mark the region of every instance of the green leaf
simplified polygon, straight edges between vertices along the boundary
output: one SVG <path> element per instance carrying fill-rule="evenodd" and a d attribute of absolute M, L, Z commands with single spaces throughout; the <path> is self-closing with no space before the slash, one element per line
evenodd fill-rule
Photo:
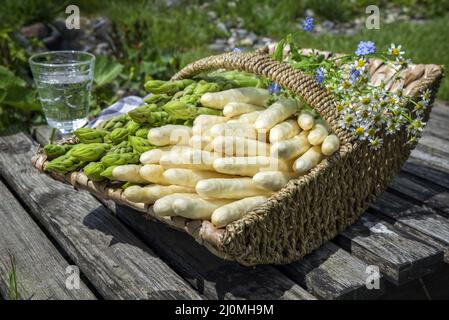
<path fill-rule="evenodd" d="M 13 85 L 23 87 L 26 85 L 26 82 L 22 79 L 16 76 L 13 72 L 6 68 L 0 65 L 0 88 L 6 88 L 9 86 Z"/>
<path fill-rule="evenodd" d="M 94 83 L 100 87 L 109 83 L 113 81 L 116 77 L 120 75 L 124 67 L 123 65 L 116 61 L 105 56 L 98 56 L 95 63 L 94 78 Z"/>
<path fill-rule="evenodd" d="M 0 103 L 3 101 L 6 96 L 7 92 L 6 89 L 0 87 Z"/>
<path fill-rule="evenodd" d="M 36 95 L 36 91 L 29 88 L 25 88 L 20 86 L 13 85 L 8 87 L 7 90 L 6 95 L 3 100 L 3 104 L 11 106 L 15 108 L 20 109 L 27 111 L 37 111 L 41 110 L 41 106 L 38 100 Z"/>
<path fill-rule="evenodd" d="M 275 50 L 273 53 L 273 59 L 277 61 L 282 62 L 283 60 L 283 52 L 285 45 L 285 39 L 281 39 L 276 46 Z"/>

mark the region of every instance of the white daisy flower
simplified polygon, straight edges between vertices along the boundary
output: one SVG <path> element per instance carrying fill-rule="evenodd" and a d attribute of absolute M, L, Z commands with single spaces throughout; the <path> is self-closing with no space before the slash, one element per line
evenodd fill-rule
<path fill-rule="evenodd" d="M 401 45 L 396 46 L 393 42 L 388 50 L 388 53 L 393 56 L 396 60 L 401 60 L 403 55 L 404 55 L 405 51 L 401 51 L 402 47 Z"/>

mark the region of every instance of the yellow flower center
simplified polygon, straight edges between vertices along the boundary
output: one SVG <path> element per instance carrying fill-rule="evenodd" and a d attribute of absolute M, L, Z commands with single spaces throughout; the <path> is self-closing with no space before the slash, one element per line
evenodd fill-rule
<path fill-rule="evenodd" d="M 378 146 L 379 144 L 379 140 L 377 139 L 375 139 L 371 141 L 371 145 L 374 146 Z"/>
<path fill-rule="evenodd" d="M 357 61 L 357 66 L 360 68 L 364 66 L 365 64 L 365 60 L 361 59 Z"/>
<path fill-rule="evenodd" d="M 356 128 L 355 131 L 356 135 L 361 135 L 365 132 L 364 128 L 360 127 Z"/>
<path fill-rule="evenodd" d="M 367 105 L 371 102 L 371 99 L 369 97 L 365 97 L 361 99 L 362 104 Z"/>
<path fill-rule="evenodd" d="M 398 48 L 393 48 L 391 51 L 393 56 L 399 56 L 400 52 Z"/>
<path fill-rule="evenodd" d="M 338 105 L 336 107 L 337 111 L 341 112 L 344 108 L 344 106 L 340 104 L 336 104 Z"/>
<path fill-rule="evenodd" d="M 348 81 L 344 81 L 342 85 L 344 89 L 348 89 L 352 86 L 351 85 Z"/>

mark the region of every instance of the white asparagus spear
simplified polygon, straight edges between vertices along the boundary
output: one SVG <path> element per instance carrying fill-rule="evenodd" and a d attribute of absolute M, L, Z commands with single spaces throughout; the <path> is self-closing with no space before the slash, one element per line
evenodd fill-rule
<path fill-rule="evenodd" d="M 194 193 L 175 193 L 163 197 L 155 201 L 153 208 L 154 213 L 160 216 L 174 216 L 176 215 L 172 207 L 173 202 L 177 199 L 182 198 L 197 198 L 201 197 L 198 194 Z"/>
<path fill-rule="evenodd" d="M 198 182 L 205 179 L 218 178 L 229 178 L 230 176 L 225 174 L 221 174 L 216 172 L 210 171 L 197 170 L 181 168 L 171 168 L 164 171 L 163 176 L 169 183 L 189 187 L 195 187 Z"/>
<path fill-rule="evenodd" d="M 264 171 L 258 173 L 253 176 L 253 182 L 259 187 L 274 191 L 277 191 L 283 188 L 287 184 L 290 179 L 294 178 L 298 175 L 290 172 L 274 171 Z"/>
<path fill-rule="evenodd" d="M 234 117 L 251 112 L 264 110 L 266 108 L 246 103 L 238 102 L 231 102 L 227 104 L 226 104 L 223 109 L 223 115 L 227 117 Z"/>
<path fill-rule="evenodd" d="M 290 139 L 277 142 L 271 145 L 270 153 L 271 157 L 277 157 L 281 159 L 288 160 L 295 158 L 301 155 L 305 152 L 310 148 L 310 144 L 307 137 L 308 135 L 308 131 L 302 131 L 300 134 Z"/>
<path fill-rule="evenodd" d="M 196 191 L 201 197 L 208 198 L 233 199 L 241 199 L 246 197 L 262 195 L 269 195 L 271 191 L 261 188 L 256 185 L 251 178 L 230 178 L 226 179 L 218 178 L 208 179 L 199 181 L 196 186 Z"/>
<path fill-rule="evenodd" d="M 148 133 L 148 141 L 152 144 L 158 146 L 162 146 L 178 144 L 183 145 L 188 145 L 191 134 L 191 127 L 180 125 L 166 125 L 150 129 Z"/>
<path fill-rule="evenodd" d="M 324 155 L 329 156 L 333 154 L 335 152 L 340 148 L 340 142 L 338 138 L 335 134 L 329 134 L 324 140 L 321 146 L 321 151 Z"/>
<path fill-rule="evenodd" d="M 264 142 L 257 140 L 250 139 L 238 136 L 217 136 L 212 142 L 211 146 L 215 152 L 224 154 L 228 156 L 258 156 L 256 155 L 264 156 L 268 156 L 270 152 L 270 145 Z"/>
<path fill-rule="evenodd" d="M 142 177 L 141 176 L 139 172 L 142 166 L 133 164 L 128 164 L 126 165 L 122 165 L 115 167 L 112 171 L 112 176 L 115 180 L 124 181 L 135 183 L 143 183 L 147 181 Z"/>
<path fill-rule="evenodd" d="M 147 164 L 141 167 L 139 172 L 141 177 L 147 181 L 145 182 L 152 182 L 150 183 L 169 185 L 170 183 L 166 181 L 164 177 L 163 176 L 164 169 L 161 165 L 155 164 Z"/>
<path fill-rule="evenodd" d="M 313 112 L 308 110 L 302 110 L 299 114 L 297 120 L 298 124 L 302 130 L 310 130 L 314 126 L 315 120 Z"/>
<path fill-rule="evenodd" d="M 193 135 L 190 139 L 190 141 L 189 145 L 194 149 L 201 149 L 207 151 L 212 151 L 213 149 L 212 142 L 214 138 L 210 136 L 204 135 Z"/>
<path fill-rule="evenodd" d="M 243 114 L 238 117 L 238 121 L 241 123 L 243 123 L 254 124 L 261 112 L 262 111 L 254 111 L 249 113 Z"/>
<path fill-rule="evenodd" d="M 321 152 L 321 147 L 319 146 L 313 146 L 308 150 L 294 162 L 293 167 L 296 173 L 300 174 L 304 174 L 308 172 L 309 170 L 313 168 L 323 159 L 323 155 Z"/>
<path fill-rule="evenodd" d="M 296 100 L 292 98 L 285 99 L 285 98 L 274 103 L 261 113 L 254 124 L 255 128 L 259 130 L 269 130 L 277 124 L 283 121 L 291 116 L 298 111 L 298 105 Z"/>
<path fill-rule="evenodd" d="M 165 168 L 182 168 L 203 170 L 207 170 L 214 171 L 213 164 L 214 160 L 218 158 L 218 155 L 210 152 L 198 149 L 187 148 L 183 148 L 181 152 L 173 151 L 163 155 L 160 159 L 160 164 Z"/>
<path fill-rule="evenodd" d="M 316 145 L 320 145 L 328 135 L 328 131 L 325 125 L 324 125 L 320 123 L 316 123 L 308 135 L 308 140 L 310 144 L 316 146 Z"/>
<path fill-rule="evenodd" d="M 214 137 L 221 136 L 239 136 L 251 139 L 257 140 L 266 141 L 266 131 L 260 131 L 256 130 L 252 124 L 248 124 L 239 122 L 229 123 L 217 124 L 213 126 L 209 129 L 208 134 Z"/>
<path fill-rule="evenodd" d="M 270 97 L 268 90 L 259 88 L 250 87 L 241 88 L 231 89 L 219 92 L 212 92 L 206 93 L 200 98 L 200 102 L 203 106 L 218 109 L 223 109 L 225 105 L 231 102 L 240 102 L 252 104 L 259 106 L 264 106 Z"/>
<path fill-rule="evenodd" d="M 241 218 L 251 210 L 267 201 L 267 197 L 263 196 L 256 196 L 254 197 L 250 197 L 235 201 L 220 207 L 214 210 L 211 217 L 211 222 L 217 227 L 224 227 L 230 223 Z"/>
<path fill-rule="evenodd" d="M 193 126 L 211 126 L 215 124 L 227 122 L 229 119 L 229 118 L 221 116 L 211 115 L 199 115 L 194 119 L 193 124 Z"/>
<path fill-rule="evenodd" d="M 193 219 L 210 220 L 213 211 L 218 208 L 231 202 L 230 200 L 214 199 L 207 199 L 196 198 L 180 197 L 173 200 L 172 208 L 175 214 L 182 217 Z"/>
<path fill-rule="evenodd" d="M 125 189 L 123 193 L 126 199 L 133 202 L 151 204 L 163 197 L 171 194 L 178 193 L 194 193 L 195 189 L 191 187 L 187 187 L 175 185 L 170 185 L 166 186 L 160 185 L 154 184 L 156 185 L 149 185 L 144 187 L 136 186 L 131 186 Z"/>
<path fill-rule="evenodd" d="M 253 157 L 235 157 L 217 158 L 213 164 L 213 168 L 218 172 L 228 174 L 243 176 L 254 176 L 257 172 L 262 171 L 290 171 L 291 169 L 290 165 L 286 162 L 277 158 L 261 156 L 255 156 Z"/>
<path fill-rule="evenodd" d="M 282 140 L 286 140 L 291 138 L 295 136 L 300 133 L 300 128 L 296 120 L 292 119 L 291 119 L 284 121 L 276 125 L 270 130 L 269 137 L 270 143 L 274 143 Z"/>
<path fill-rule="evenodd" d="M 172 146 L 166 146 L 168 147 L 164 147 L 152 149 L 141 154 L 140 158 L 140 162 L 143 164 L 158 164 L 161 156 L 169 151 L 174 147 Z"/>

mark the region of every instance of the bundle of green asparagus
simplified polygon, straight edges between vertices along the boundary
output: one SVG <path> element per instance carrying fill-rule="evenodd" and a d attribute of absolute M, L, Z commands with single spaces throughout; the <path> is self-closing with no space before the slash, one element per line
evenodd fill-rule
<path fill-rule="evenodd" d="M 108 179 L 113 180 L 112 171 L 116 166 L 139 163 L 140 154 L 157 147 L 150 143 L 147 137 L 150 128 L 158 127 L 170 124 L 191 126 L 195 118 L 199 115 L 222 115 L 222 110 L 202 106 L 200 99 L 205 93 L 216 92 L 232 88 L 251 87 L 266 87 L 268 81 L 247 73 L 231 71 L 232 72 L 215 72 L 192 79 L 172 81 L 151 80 L 145 83 L 144 87 L 151 95 L 145 99 L 145 104 L 131 111 L 127 114 L 117 116 L 102 122 L 98 128 L 80 128 L 74 132 L 80 143 L 75 145 L 65 144 L 49 144 L 44 147 L 44 151 L 50 161 L 45 165 L 45 170 L 62 174 L 84 168 L 84 172 L 91 180 L 100 181 Z"/>

